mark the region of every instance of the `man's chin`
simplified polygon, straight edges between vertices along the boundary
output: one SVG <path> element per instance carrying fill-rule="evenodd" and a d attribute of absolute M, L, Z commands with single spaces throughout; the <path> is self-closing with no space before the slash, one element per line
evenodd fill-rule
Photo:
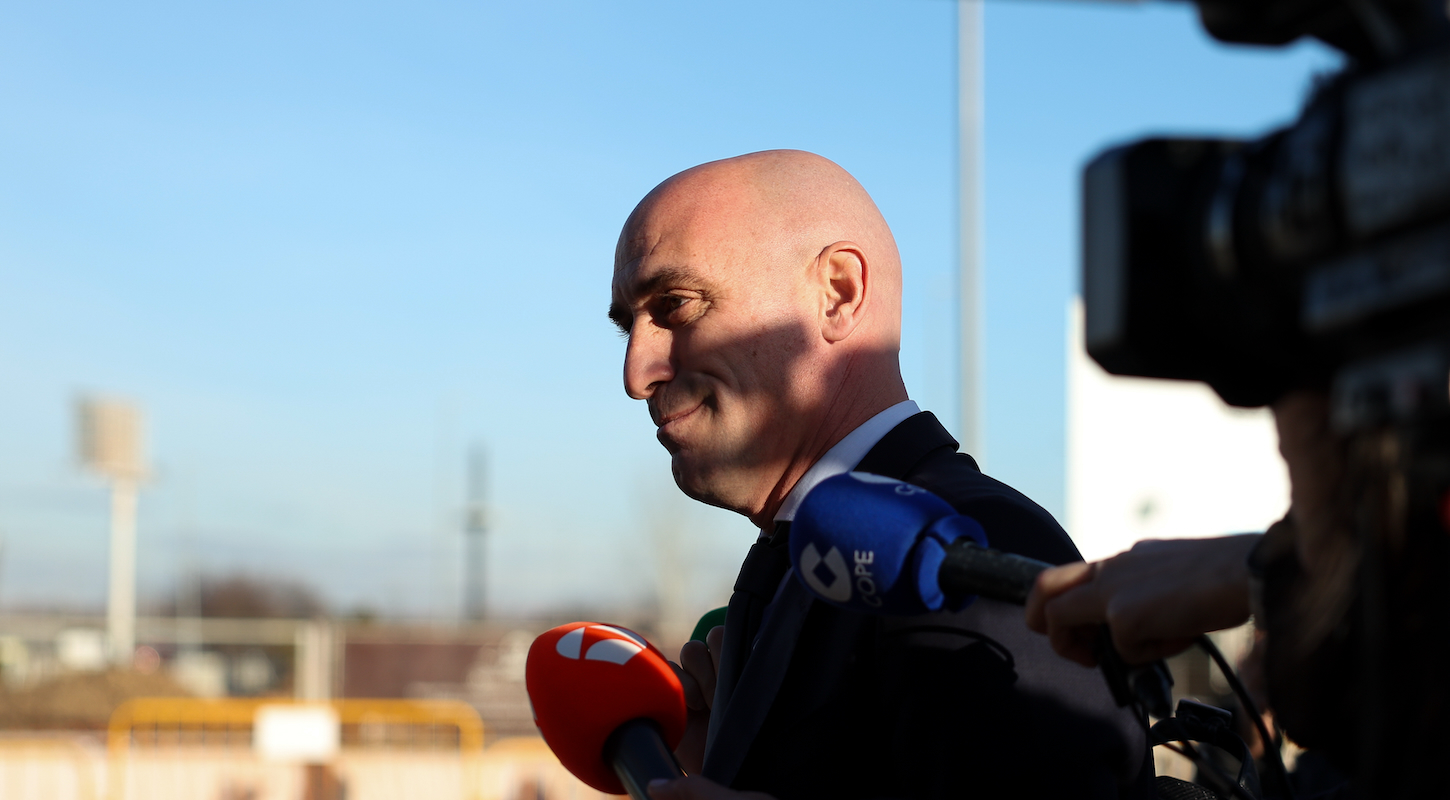
<path fill-rule="evenodd" d="M 722 492 L 722 482 L 714 470 L 706 470 L 682 453 L 677 451 L 672 454 L 672 474 L 679 489 L 691 499 L 710 505 L 742 513 L 747 513 L 740 505 L 738 498 L 729 497 L 727 492 Z"/>
<path fill-rule="evenodd" d="M 672 475 L 676 484 L 685 494 L 693 499 L 708 503 L 705 497 L 710 494 L 708 487 L 708 481 L 704 480 L 697 469 L 689 462 L 692 461 L 678 449 L 671 449 L 671 463 Z"/>

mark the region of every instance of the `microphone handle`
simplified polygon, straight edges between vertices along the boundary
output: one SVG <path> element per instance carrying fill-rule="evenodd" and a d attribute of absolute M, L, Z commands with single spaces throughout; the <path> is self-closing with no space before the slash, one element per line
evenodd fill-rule
<path fill-rule="evenodd" d="M 947 545 L 944 559 L 938 571 L 938 583 L 948 595 L 976 595 L 1023 606 L 1039 573 L 1053 565 L 1023 556 L 985 548 L 964 537 Z"/>
<path fill-rule="evenodd" d="M 1023 556 L 984 548 L 969 539 L 963 538 L 949 544 L 938 572 L 938 583 L 946 593 L 958 595 L 972 594 L 1023 606 L 1039 573 L 1053 565 Z M 1094 650 L 1115 701 L 1121 707 L 1138 702 L 1147 713 L 1159 718 L 1167 718 L 1172 712 L 1171 688 L 1174 682 L 1170 671 L 1162 660 L 1139 666 L 1128 667 L 1113 646 L 1108 627 L 1103 625 Z"/>
<path fill-rule="evenodd" d="M 646 718 L 639 718 L 625 723 L 615 730 L 606 741 L 603 752 L 605 759 L 612 767 L 633 800 L 648 800 L 647 787 L 652 780 L 680 778 L 685 775 L 664 741 L 657 724 Z"/>

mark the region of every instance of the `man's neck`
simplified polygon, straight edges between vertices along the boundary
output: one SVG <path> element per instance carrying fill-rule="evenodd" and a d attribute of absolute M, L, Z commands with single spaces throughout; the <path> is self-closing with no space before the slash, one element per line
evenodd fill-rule
<path fill-rule="evenodd" d="M 748 516 L 759 529 L 770 531 L 796 488 L 811 471 L 846 440 L 878 416 L 893 417 L 862 446 L 852 448 L 854 457 L 849 459 L 853 463 L 833 466 L 831 474 L 850 469 L 876 442 L 898 422 L 918 410 L 914 403 L 900 408 L 907 400 L 903 393 L 902 398 L 876 409 L 868 414 L 851 415 L 849 423 L 842 422 L 830 428 L 829 435 L 815 437 L 811 447 L 802 450 L 809 456 L 798 456 L 792 459 L 773 486 L 760 510 Z M 794 498 L 786 518 L 793 516 L 794 506 L 801 498 Z"/>

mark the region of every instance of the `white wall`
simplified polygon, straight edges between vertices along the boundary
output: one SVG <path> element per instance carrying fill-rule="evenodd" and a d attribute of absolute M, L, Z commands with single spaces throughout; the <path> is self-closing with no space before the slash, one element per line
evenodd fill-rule
<path fill-rule="evenodd" d="M 1092 560 L 1116 554 L 1140 539 L 1196 537 L 1262 530 L 1285 513 L 1288 506 L 1288 478 L 1278 451 L 1272 416 L 1267 409 L 1239 409 L 1226 405 L 1205 384 L 1111 376 L 1087 356 L 1082 342 L 1082 311 L 1080 298 L 1069 308 L 1067 419 L 1067 529 L 1086 559 Z"/>

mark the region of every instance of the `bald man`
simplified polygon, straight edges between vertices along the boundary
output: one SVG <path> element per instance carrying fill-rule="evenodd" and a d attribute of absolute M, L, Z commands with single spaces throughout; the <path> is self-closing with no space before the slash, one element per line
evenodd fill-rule
<path fill-rule="evenodd" d="M 743 514 L 762 532 L 741 570 L 723 628 L 682 649 L 680 673 L 691 709 L 691 729 L 677 754 L 691 777 L 650 787 L 654 798 L 730 798 L 747 791 L 782 798 L 1013 796 L 1145 797 L 1144 740 L 1132 717 L 1114 707 L 1100 674 L 1054 656 L 1046 640 L 1026 630 L 1021 609 L 981 599 L 963 612 L 908 618 L 872 617 L 818 603 L 797 580 L 787 579 L 789 522 L 806 493 L 822 480 L 854 468 L 926 487 L 982 523 L 993 546 L 1059 564 L 1081 559 L 1070 540 L 1048 513 L 1016 491 L 982 474 L 936 419 L 909 399 L 900 371 L 901 264 L 892 232 L 863 187 L 837 164 L 799 151 L 768 151 L 705 164 L 669 178 L 645 197 L 625 222 L 615 254 L 610 317 L 628 337 L 623 377 L 628 396 L 645 401 L 680 488 L 693 499 Z"/>

